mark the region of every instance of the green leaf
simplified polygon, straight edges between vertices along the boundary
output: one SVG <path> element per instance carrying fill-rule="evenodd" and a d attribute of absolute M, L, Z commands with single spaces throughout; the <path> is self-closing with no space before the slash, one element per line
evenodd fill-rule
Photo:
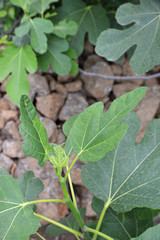
<path fill-rule="evenodd" d="M 68 20 L 64 19 L 54 26 L 53 31 L 54 34 L 61 38 L 66 38 L 68 34 L 69 35 L 75 35 L 78 29 L 78 26 L 76 22 L 69 20 L 71 21 L 66 21 Z"/>
<path fill-rule="evenodd" d="M 24 10 L 25 10 L 27 6 L 28 0 L 10 0 L 11 3 L 16 6 L 20 7 Z"/>
<path fill-rule="evenodd" d="M 100 5 L 96 5 L 86 6 L 86 5 L 83 1 L 79 0 L 63 0 L 62 2 L 62 6 L 58 9 L 57 10 L 58 15 L 54 18 L 57 21 L 63 20 L 65 18 L 68 20 L 72 20 L 78 23 L 78 30 L 76 35 L 72 38 L 71 42 L 71 46 L 76 50 L 78 56 L 82 53 L 84 46 L 84 40 L 87 32 L 88 36 L 91 43 L 95 45 L 97 38 L 101 32 L 107 28 L 108 28 L 108 19 L 106 16 L 106 12 L 102 6 Z"/>
<path fill-rule="evenodd" d="M 30 235 L 36 232 L 39 227 L 40 227 L 40 223 L 38 218 L 34 216 L 33 212 L 30 206 L 25 205 L 26 201 L 26 200 L 16 180 L 11 177 L 11 176 L 0 169 L 0 224 L 0 233 L 1 239 L 9 240 L 18 239 L 28 240 Z"/>
<path fill-rule="evenodd" d="M 22 144 L 22 149 L 25 155 L 32 157 L 37 159 L 38 161 L 39 166 L 43 166 L 45 163 L 48 157 L 49 152 L 54 150 L 53 149 L 53 148 L 49 143 L 47 132 L 42 122 L 38 119 L 36 110 L 31 101 L 26 95 L 22 95 L 20 102 L 21 118 L 20 118 L 22 123 L 21 124 L 19 128 L 20 130 L 21 135 L 23 136 L 25 140 Z"/>
<path fill-rule="evenodd" d="M 7 46 L 5 50 L 2 52 L 2 56 L 0 59 L 0 81 L 3 80 L 11 73 L 11 75 L 8 80 L 6 84 L 6 90 L 11 100 L 18 105 L 19 105 L 21 95 L 24 94 L 28 94 L 29 90 L 29 84 L 28 77 L 26 73 L 26 71 L 33 73 L 36 71 L 37 67 L 37 62 L 36 57 L 34 53 L 29 45 L 27 45 L 27 46 L 19 48 L 17 48 L 13 46 Z"/>
<path fill-rule="evenodd" d="M 109 208 L 105 214 L 103 220 L 100 230 L 103 233 L 115 239 L 122 240 L 129 240 L 133 237 L 139 236 L 142 233 L 148 228 L 153 226 L 153 217 L 157 215 L 159 212 L 159 210 L 154 210 L 146 208 L 136 208 L 129 212 L 125 213 L 118 213 Z M 104 206 L 104 202 L 103 201 L 98 199 L 99 198 L 93 198 L 92 205 L 93 210 L 100 216 Z M 139 218 L 139 215 L 147 214 L 147 211 L 150 216 L 150 218 L 146 218 L 142 219 Z"/>
<path fill-rule="evenodd" d="M 15 46 L 19 47 L 24 46 L 30 44 L 30 38 L 28 34 L 25 35 L 21 37 L 16 36 L 15 35 L 12 39 L 14 43 Z"/>
<path fill-rule="evenodd" d="M 51 21 L 46 19 L 36 18 L 32 19 L 30 18 L 26 18 L 22 24 L 17 28 L 16 28 L 15 32 L 16 36 L 21 37 L 25 35 L 29 32 L 30 34 L 30 39 L 31 45 L 35 51 L 41 54 L 47 51 L 47 38 L 45 34 L 46 33 L 51 33 L 53 30 L 53 25 Z"/>
<path fill-rule="evenodd" d="M 11 7 L 8 9 L 8 14 L 10 18 L 14 20 L 15 16 L 15 8 Z"/>
<path fill-rule="evenodd" d="M 59 145 L 57 146 L 55 146 L 54 149 L 55 153 L 55 157 L 53 154 L 50 156 L 49 157 L 50 162 L 52 163 L 54 168 L 63 168 L 63 167 L 68 165 L 69 157 L 66 156 L 65 153 L 64 149 Z"/>
<path fill-rule="evenodd" d="M 73 59 L 72 61 L 71 59 L 72 68 L 71 66 L 70 74 L 74 75 L 73 76 L 77 74 L 79 69 L 79 66 L 77 62 L 75 61 L 74 60 L 76 60 L 78 57 L 74 49 L 70 47 L 65 53 L 67 55 L 72 59 Z"/>
<path fill-rule="evenodd" d="M 72 213 L 64 219 L 63 219 L 58 222 L 68 227 L 78 231 L 80 227 L 79 224 L 73 214 Z M 57 226 L 52 224 L 47 227 L 46 232 L 47 234 L 53 236 L 57 236 L 61 234 L 62 233 L 68 232 L 67 231 Z M 80 213 L 82 217 L 83 219 L 85 215 L 85 209 L 79 209 Z"/>
<path fill-rule="evenodd" d="M 48 49 L 46 53 L 41 56 L 39 56 L 38 60 L 39 66 L 43 71 L 47 71 L 49 67 L 50 62 L 52 66 L 54 71 L 58 74 L 61 75 L 66 75 L 70 72 L 71 68 L 71 60 L 64 52 L 68 50 L 69 46 L 68 42 L 64 39 L 61 39 L 53 35 L 50 35 L 48 39 Z"/>
<path fill-rule="evenodd" d="M 115 149 L 107 154 L 103 159 L 95 163 L 88 163 L 82 170 L 82 180 L 86 187 L 97 197 L 111 206 L 114 211 L 122 212 L 129 211 L 136 207 L 144 207 L 156 209 L 160 209 L 160 202 L 159 200 L 160 194 L 159 190 L 160 182 L 160 120 L 153 121 L 148 127 L 146 134 L 141 143 L 137 144 L 136 145 L 135 140 L 140 124 L 139 120 L 135 113 L 131 113 L 125 120 L 129 127 L 125 136 Z"/>
<path fill-rule="evenodd" d="M 96 45 L 96 50 L 97 54 L 106 58 L 110 61 L 114 61 L 118 59 L 129 49 L 133 46 L 137 46 L 130 61 L 131 67 L 134 73 L 142 74 L 150 70 L 154 66 L 160 64 L 160 56 L 158 50 L 160 48 L 160 44 L 159 40 L 160 36 L 160 21 L 159 16 L 160 6 L 159 1 L 155 0 L 152 1 L 148 0 L 140 0 L 140 4 L 136 4 L 136 5 L 129 3 L 120 6 L 116 14 L 117 22 L 123 26 L 131 25 L 123 30 L 109 29 L 101 33 Z"/>
<path fill-rule="evenodd" d="M 4 18 L 7 14 L 6 10 L 0 10 L 0 18 Z"/>
<path fill-rule="evenodd" d="M 42 16 L 45 11 L 46 10 L 49 8 L 51 3 L 58 2 L 58 0 L 34 0 L 31 2 L 30 9 L 30 14 L 35 14 L 40 13 Z"/>
<path fill-rule="evenodd" d="M 160 238 L 160 224 L 157 225 L 157 226 L 150 228 L 147 230 L 141 235 L 138 237 L 130 239 L 132 240 L 152 240 L 150 239 L 159 240 Z"/>
<path fill-rule="evenodd" d="M 71 129 L 72 129 L 73 125 L 75 122 L 78 116 L 79 115 L 75 115 L 73 116 L 67 120 L 65 122 L 63 125 L 63 130 L 64 134 L 68 137 L 69 134 Z"/>
<path fill-rule="evenodd" d="M 44 189 L 44 186 L 41 180 L 40 179 L 35 177 L 33 172 L 31 171 L 26 171 L 22 176 L 17 179 L 17 181 L 25 198 L 27 201 L 31 201 L 35 199 Z"/>
<path fill-rule="evenodd" d="M 67 139 L 65 149 L 68 149 L 68 145 L 72 144 L 72 146 L 74 153 L 78 154 L 80 161 L 96 161 L 100 159 L 105 156 L 106 152 L 107 152 L 114 148 L 117 143 L 121 140 L 125 133 L 127 128 L 127 124 L 118 123 L 122 119 L 132 110 L 145 94 L 146 88 L 142 87 L 137 89 L 118 98 L 113 102 L 110 108 L 107 113 L 103 114 L 103 102 L 96 103 L 91 106 L 78 116 L 71 129 Z"/>

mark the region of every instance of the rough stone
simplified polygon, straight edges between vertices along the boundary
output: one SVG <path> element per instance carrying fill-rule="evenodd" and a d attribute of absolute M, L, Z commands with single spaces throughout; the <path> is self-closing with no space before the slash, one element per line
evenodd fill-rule
<path fill-rule="evenodd" d="M 9 157 L 12 158 L 20 158 L 25 156 L 22 150 L 21 149 L 21 142 L 17 140 L 13 139 L 7 139 L 5 140 L 4 140 L 2 145 L 3 153 Z"/>
<path fill-rule="evenodd" d="M 58 82 L 63 83 L 65 83 L 75 78 L 76 77 L 70 74 L 69 74 L 65 76 L 59 76 L 58 74 Z"/>
<path fill-rule="evenodd" d="M 58 114 L 58 113 L 63 105 L 65 97 L 63 94 L 55 93 L 53 93 L 50 95 L 39 97 L 36 98 L 37 104 L 36 102 L 36 107 L 38 111 L 46 117 L 53 119 L 54 121 L 57 120 Z"/>
<path fill-rule="evenodd" d="M 11 110 L 17 110 L 17 106 L 12 102 L 7 94 L 6 93 L 3 97 L 4 100 L 8 103 L 10 111 Z"/>
<path fill-rule="evenodd" d="M 78 189 L 80 200 L 80 206 L 86 208 L 86 216 L 89 217 L 95 217 L 96 215 L 97 214 L 93 211 L 91 206 L 93 195 L 91 192 L 84 187 L 83 186 L 79 186 L 79 191 Z"/>
<path fill-rule="evenodd" d="M 39 96 L 48 95 L 50 93 L 48 84 L 46 78 L 40 75 L 36 74 L 28 74 L 30 85 L 30 89 L 29 96 L 32 101 L 33 101 L 33 100 L 35 96 L 36 93 Z"/>
<path fill-rule="evenodd" d="M 59 93 L 61 93 L 65 95 L 67 94 L 67 89 L 61 84 L 56 84 L 55 88 L 56 86 L 56 91 Z"/>
<path fill-rule="evenodd" d="M 13 120 L 9 121 L 8 121 L 5 126 L 3 130 L 3 134 L 8 138 L 10 138 L 10 137 L 15 139 L 19 139 L 17 140 L 21 139 L 21 135 L 19 134 L 19 130 L 17 124 L 16 125 L 15 121 L 11 121 Z"/>
<path fill-rule="evenodd" d="M 73 116 L 77 114 L 79 114 L 88 107 L 88 104 L 84 96 L 80 93 L 71 93 L 67 95 L 69 96 L 68 97 L 66 102 L 61 111 L 60 110 L 59 119 L 62 121 L 64 121 Z"/>
<path fill-rule="evenodd" d="M 55 199 L 55 198 L 59 199 L 63 199 L 63 194 L 59 181 L 51 164 L 47 161 L 44 167 L 43 168 L 38 166 L 37 164 L 37 160 L 34 159 L 29 157 L 27 157 L 20 159 L 20 160 L 14 174 L 14 177 L 19 177 L 25 172 L 29 170 L 33 171 L 36 177 L 40 178 L 43 182 L 44 186 L 45 187 L 43 192 L 39 195 L 38 199 Z M 57 221 L 60 219 L 65 217 L 65 216 L 68 212 L 68 208 L 65 204 L 61 203 L 41 203 L 37 204 L 38 207 L 37 212 L 40 214 L 44 215 L 49 218 L 53 219 Z M 42 220 L 41 219 L 41 223 L 45 225 L 48 224 L 46 221 Z"/>
<path fill-rule="evenodd" d="M 0 153 L 2 150 L 2 139 L 0 137 Z"/>
<path fill-rule="evenodd" d="M 14 162 L 12 162 L 14 161 L 5 155 L 6 154 L 0 153 L 0 168 L 4 168 L 5 169 L 9 172 L 10 172 L 12 166 Z"/>
<path fill-rule="evenodd" d="M 85 41 L 84 50 L 84 54 L 88 56 L 88 55 L 93 54 L 94 50 L 94 47 L 93 46 L 88 39 Z"/>
<path fill-rule="evenodd" d="M 0 120 L 0 130 L 3 129 L 5 122 L 1 117 Z"/>
<path fill-rule="evenodd" d="M 155 79 L 150 79 L 145 81 L 144 84 L 146 86 L 154 86 L 159 84 L 158 81 L 158 79 L 154 78 Z"/>
<path fill-rule="evenodd" d="M 111 67 L 114 75 L 117 76 L 121 76 L 123 72 L 122 67 L 121 66 L 116 64 L 112 64 Z"/>
<path fill-rule="evenodd" d="M 1 98 L 0 101 L 0 112 L 3 110 L 9 110 L 10 108 L 9 104 L 7 102 L 4 98 Z"/>
<path fill-rule="evenodd" d="M 56 135 L 57 135 L 57 127 L 56 123 L 52 120 L 48 118 L 42 117 L 40 118 L 44 124 L 45 127 L 47 131 L 48 137 L 50 139 Z"/>
<path fill-rule="evenodd" d="M 129 62 L 129 60 L 127 59 L 124 64 L 123 67 L 123 75 L 126 76 L 137 76 L 132 72 Z M 144 81 L 140 79 L 136 79 L 135 81 L 134 79 L 134 84 L 138 85 L 139 87 L 143 82 Z"/>
<path fill-rule="evenodd" d="M 56 142 L 57 144 L 61 144 L 65 142 L 66 138 L 61 129 L 58 129 L 58 134 L 57 135 Z M 54 142 L 54 141 L 53 140 L 53 142 Z"/>
<path fill-rule="evenodd" d="M 84 68 L 85 70 L 92 67 L 94 65 L 98 62 L 102 61 L 102 58 L 95 54 L 91 54 L 93 55 L 90 55 L 87 59 L 84 64 Z"/>
<path fill-rule="evenodd" d="M 57 83 L 55 79 L 49 74 L 48 74 L 45 76 L 49 83 L 50 90 L 53 91 L 56 89 L 55 87 Z"/>
<path fill-rule="evenodd" d="M 0 118 L 4 120 L 5 121 L 14 120 L 15 122 L 18 118 L 18 114 L 17 111 L 11 110 L 2 110 L 0 113 Z"/>
<path fill-rule="evenodd" d="M 5 87 L 7 81 L 9 77 L 9 76 L 5 78 L 1 83 L 2 83 L 1 86 L 0 91 L 4 93 L 6 92 Z"/>
<path fill-rule="evenodd" d="M 160 100 L 159 96 L 156 96 L 154 92 L 152 92 L 149 88 L 147 92 L 147 93 L 135 109 L 135 111 L 139 117 L 141 121 L 141 126 L 137 136 L 136 141 L 139 142 L 142 138 L 144 136 L 146 129 L 148 125 L 153 119 L 155 115 L 156 114 L 160 104 Z"/>
<path fill-rule="evenodd" d="M 124 82 L 126 83 L 117 84 L 113 86 L 113 92 L 114 94 L 117 98 L 122 95 L 133 90 L 137 88 L 137 85 L 134 84 L 130 82 Z"/>
<path fill-rule="evenodd" d="M 87 94 L 90 96 L 95 97 L 98 101 L 100 97 L 101 98 L 102 98 L 108 95 L 112 90 L 112 88 L 114 81 L 115 80 L 103 79 L 99 77 L 86 76 L 82 74 L 81 75 L 81 79 L 83 80 L 84 84 L 84 88 Z M 106 63 L 102 61 L 100 62 L 98 62 L 90 68 L 87 68 L 86 71 L 94 73 L 97 73 L 105 75 L 109 75 L 113 76 L 113 73 L 110 66 Z"/>
<path fill-rule="evenodd" d="M 65 86 L 68 92 L 75 92 L 83 90 L 82 89 L 82 82 L 79 80 L 69 83 L 65 84 Z"/>

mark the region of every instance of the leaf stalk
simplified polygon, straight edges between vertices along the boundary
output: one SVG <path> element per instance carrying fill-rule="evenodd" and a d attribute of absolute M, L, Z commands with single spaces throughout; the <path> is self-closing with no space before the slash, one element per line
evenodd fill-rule
<path fill-rule="evenodd" d="M 96 228 L 96 232 L 94 233 L 93 240 L 96 240 L 97 238 L 97 233 L 99 230 L 101 226 L 104 216 L 106 212 L 106 211 L 110 205 L 111 204 L 111 200 L 109 198 L 108 200 L 104 206 L 103 210 L 102 211 L 98 222 Z M 111 237 L 110 239 L 112 239 Z"/>
<path fill-rule="evenodd" d="M 48 222 L 50 222 L 50 223 L 62 228 L 67 231 L 73 233 L 75 235 L 80 236 L 78 237 L 83 237 L 82 233 L 81 233 L 66 226 L 62 224 L 51 219 L 39 214 L 35 213 L 34 214 L 34 215 Z"/>

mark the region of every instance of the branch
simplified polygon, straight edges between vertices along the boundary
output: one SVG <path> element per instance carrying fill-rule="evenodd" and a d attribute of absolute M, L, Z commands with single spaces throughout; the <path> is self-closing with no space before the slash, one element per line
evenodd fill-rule
<path fill-rule="evenodd" d="M 13 32 L 13 31 L 20 22 L 23 16 L 22 16 L 18 18 L 13 24 L 9 30 L 8 30 L 4 33 L 3 33 L 0 35 L 0 39 L 4 36 L 9 34 Z"/>
<path fill-rule="evenodd" d="M 80 68 L 79 67 L 79 72 L 83 74 L 83 75 L 95 77 L 99 77 L 104 79 L 115 80 L 149 80 L 151 79 L 160 77 L 160 73 L 153 74 L 148 76 L 116 76 L 106 75 L 95 73 L 85 71 Z"/>

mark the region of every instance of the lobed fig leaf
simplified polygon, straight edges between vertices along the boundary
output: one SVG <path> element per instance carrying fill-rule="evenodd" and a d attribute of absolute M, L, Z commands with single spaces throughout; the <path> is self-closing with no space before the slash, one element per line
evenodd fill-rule
<path fill-rule="evenodd" d="M 159 16 L 160 8 L 160 2 L 156 0 L 140 0 L 140 4 L 134 4 L 128 3 L 121 5 L 117 11 L 116 16 L 117 21 L 120 25 L 124 26 L 131 25 L 123 30 L 112 29 L 108 29 L 101 33 L 97 41 L 96 46 L 96 50 L 97 54 L 106 58 L 110 61 L 114 61 L 118 59 L 127 51 L 132 47 L 135 46 L 135 50 L 130 60 L 130 64 L 132 69 L 134 73 L 139 74 L 145 73 L 151 69 L 156 65 L 160 65 L 160 56 L 159 52 L 160 44 L 159 37 L 160 39 L 160 20 Z"/>
<path fill-rule="evenodd" d="M 103 115 L 103 104 L 100 102 L 92 105 L 79 115 L 76 119 L 74 117 L 69 123 L 73 121 L 73 125 L 70 130 L 70 123 L 69 126 L 70 131 L 67 131 L 67 123 L 65 126 L 65 132 L 68 134 L 65 146 L 66 154 L 70 154 L 73 148 L 74 153 L 78 154 L 80 161 L 97 161 L 103 157 L 104 157 L 106 153 L 115 147 L 117 143 L 121 140 L 125 133 L 127 129 L 127 125 L 118 122 L 121 120 L 134 108 L 144 95 L 146 91 L 146 87 L 142 87 L 134 90 L 133 91 L 122 96 L 115 100 L 112 104 L 109 110 Z"/>

